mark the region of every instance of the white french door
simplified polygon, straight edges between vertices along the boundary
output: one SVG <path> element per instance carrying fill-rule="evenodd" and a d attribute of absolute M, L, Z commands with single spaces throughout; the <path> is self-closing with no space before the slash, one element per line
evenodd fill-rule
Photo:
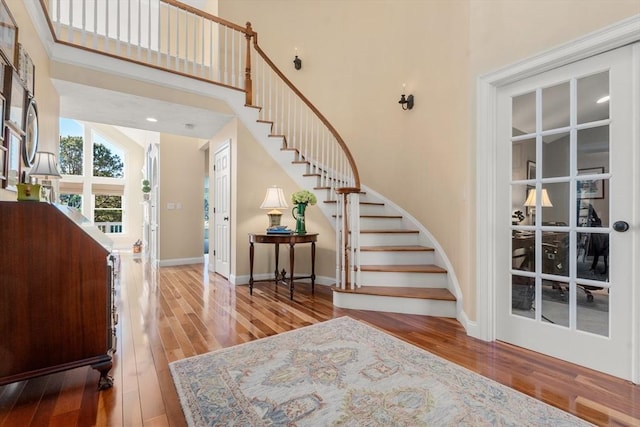
<path fill-rule="evenodd" d="M 498 265 L 504 265 L 497 274 L 496 305 L 496 338 L 520 346 L 627 379 L 632 379 L 634 292 L 638 292 L 638 284 L 633 282 L 633 247 L 638 238 L 637 209 L 640 186 L 632 172 L 639 167 L 632 132 L 639 119 L 633 115 L 635 91 L 632 56 L 633 46 L 627 46 L 552 70 L 500 88 L 498 92 L 498 201 Z"/>

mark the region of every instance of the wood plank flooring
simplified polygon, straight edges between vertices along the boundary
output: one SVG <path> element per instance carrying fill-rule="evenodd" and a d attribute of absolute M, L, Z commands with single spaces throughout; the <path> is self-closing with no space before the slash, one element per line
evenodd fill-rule
<path fill-rule="evenodd" d="M 333 307 L 329 287 L 316 286 L 315 296 L 310 294 L 309 286 L 302 283 L 296 286 L 295 301 L 289 301 L 287 290 L 268 283 L 257 284 L 251 297 L 246 286 L 233 287 L 223 278 L 208 273 L 203 265 L 168 267 L 153 271 L 146 263 L 123 256 L 120 276 L 118 342 L 112 373 L 115 383 L 113 388 L 100 392 L 97 388 L 99 373 L 89 368 L 81 368 L 0 387 L 0 426 L 184 426 L 185 422 L 168 367 L 168 362 L 290 330 L 345 315 L 364 321 L 442 357 L 598 425 L 640 426 L 640 387 L 609 376 L 499 342 L 487 343 L 469 337 L 455 319 L 338 309 Z"/>

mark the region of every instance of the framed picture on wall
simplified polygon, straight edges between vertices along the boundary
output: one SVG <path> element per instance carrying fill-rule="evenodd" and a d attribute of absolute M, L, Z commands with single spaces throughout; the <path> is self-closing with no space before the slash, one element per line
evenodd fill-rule
<path fill-rule="evenodd" d="M 17 58 L 17 51 L 18 29 L 15 21 L 4 0 L 0 0 L 0 52 L 10 64 L 16 64 Z"/>
<path fill-rule="evenodd" d="M 5 139 L 7 144 L 6 178 L 4 187 L 6 190 L 17 191 L 17 185 L 19 182 L 20 177 L 21 155 L 21 146 L 22 138 L 19 133 L 7 126 Z"/>
<path fill-rule="evenodd" d="M 8 108 L 9 108 L 7 120 L 17 129 L 24 133 L 24 111 L 26 106 L 27 93 L 16 72 L 14 70 L 11 77 L 10 96 Z"/>
<path fill-rule="evenodd" d="M 6 179 L 6 172 L 5 168 L 6 164 L 6 154 L 7 148 L 2 145 L 0 145 L 0 182 L 1 180 L 4 188 L 4 182 Z"/>
<path fill-rule="evenodd" d="M 31 58 L 24 48 L 22 44 L 18 43 L 18 73 L 21 80 L 28 93 L 29 98 L 34 96 L 35 74 L 35 67 L 33 63 Z"/>
<path fill-rule="evenodd" d="M 577 193 L 578 199 L 604 199 L 604 179 L 597 179 L 595 180 L 577 180 Z M 604 173 L 604 167 L 597 167 L 593 168 L 588 168 L 578 169 L 578 175 L 600 174 Z"/>

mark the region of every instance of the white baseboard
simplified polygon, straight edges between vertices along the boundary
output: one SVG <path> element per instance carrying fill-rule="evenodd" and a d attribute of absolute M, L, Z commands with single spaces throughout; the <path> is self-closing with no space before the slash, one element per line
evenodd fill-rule
<path fill-rule="evenodd" d="M 189 258 L 176 259 L 160 260 L 159 265 L 160 267 L 171 266 L 183 265 L 196 264 L 201 264 L 204 262 L 204 258 L 202 255 L 201 257 Z"/>

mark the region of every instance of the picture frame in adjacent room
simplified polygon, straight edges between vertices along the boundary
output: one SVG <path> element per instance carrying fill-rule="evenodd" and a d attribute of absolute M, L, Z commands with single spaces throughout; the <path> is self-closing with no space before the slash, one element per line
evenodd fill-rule
<path fill-rule="evenodd" d="M 604 188 L 605 184 L 604 179 L 589 180 L 579 179 L 577 181 L 577 199 L 604 199 L 605 195 L 605 190 Z M 604 174 L 604 167 L 594 167 L 592 168 L 586 168 L 578 169 L 578 174 L 581 175 Z"/>
<path fill-rule="evenodd" d="M 6 0 L 0 0 L 0 53 L 9 64 L 15 65 L 17 60 L 17 50 L 18 28 L 14 19 L 5 1 Z"/>
<path fill-rule="evenodd" d="M 528 180 L 532 180 L 536 179 L 536 162 L 528 160 L 527 163 L 527 178 Z"/>

